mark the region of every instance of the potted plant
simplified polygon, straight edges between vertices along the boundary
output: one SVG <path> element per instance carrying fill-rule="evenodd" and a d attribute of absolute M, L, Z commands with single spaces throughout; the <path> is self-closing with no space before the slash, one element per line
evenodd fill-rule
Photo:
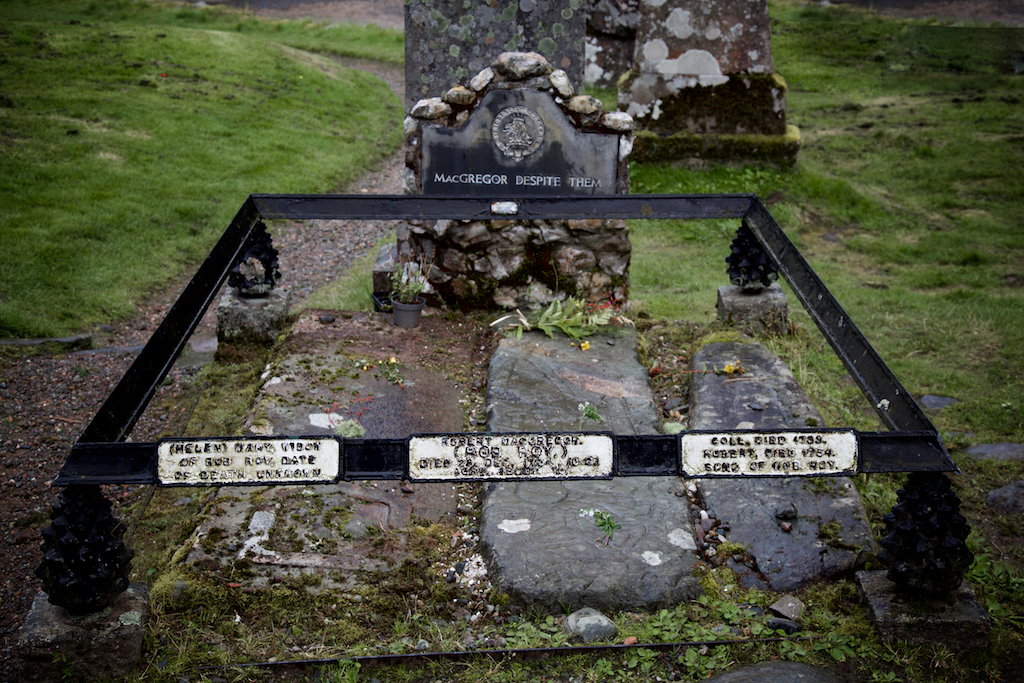
<path fill-rule="evenodd" d="M 425 304 L 424 298 L 419 295 L 427 289 L 426 279 L 420 272 L 416 264 L 411 263 L 397 264 L 392 274 L 392 281 L 391 298 L 394 324 L 399 327 L 413 328 L 419 325 L 422 311 Z"/>

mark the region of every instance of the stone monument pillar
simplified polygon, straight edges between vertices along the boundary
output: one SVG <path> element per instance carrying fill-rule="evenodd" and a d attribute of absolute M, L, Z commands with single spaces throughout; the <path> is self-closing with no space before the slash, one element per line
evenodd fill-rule
<path fill-rule="evenodd" d="M 633 66 L 619 90 L 619 107 L 633 116 L 639 133 L 634 158 L 640 161 L 767 161 L 781 167 L 793 167 L 799 147 L 799 130 L 786 124 L 786 82 L 775 72 L 771 52 L 769 17 L 765 0 L 737 0 L 725 3 L 710 3 L 693 0 L 639 0 L 639 16 Z"/>
<path fill-rule="evenodd" d="M 615 87 L 619 77 L 632 67 L 637 26 L 639 19 L 639 0 L 587 0 L 586 63 L 584 78 L 587 85 L 595 85 L 599 87 Z"/>
<path fill-rule="evenodd" d="M 582 88 L 584 66 L 585 0 L 518 0 L 510 2 L 465 2 L 461 0 L 406 0 L 405 40 L 406 88 L 406 110 L 410 111 L 416 102 L 447 90 L 489 67 L 495 56 L 503 52 L 538 52 L 557 69 L 564 71 L 577 91 Z"/>

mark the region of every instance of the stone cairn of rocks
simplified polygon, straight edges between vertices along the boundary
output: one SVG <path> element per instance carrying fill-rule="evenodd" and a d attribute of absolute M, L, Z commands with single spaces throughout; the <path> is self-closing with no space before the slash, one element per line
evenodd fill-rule
<path fill-rule="evenodd" d="M 546 221 L 516 219 L 484 221 L 411 221 L 398 226 L 398 261 L 419 263 L 436 295 L 447 303 L 463 307 L 537 308 L 570 294 L 591 302 L 626 301 L 631 247 L 626 221 L 595 219 Z M 490 89 L 547 91 L 577 131 L 619 135 L 616 195 L 629 193 L 628 156 L 632 149 L 632 117 L 620 112 L 604 112 L 600 101 L 591 96 L 577 95 L 565 71 L 555 69 L 541 54 L 529 52 L 505 52 L 466 84 L 453 87 L 442 96 L 418 101 L 405 121 L 406 159 L 402 185 L 406 194 L 422 194 L 422 137 L 425 126 L 462 127 Z"/>

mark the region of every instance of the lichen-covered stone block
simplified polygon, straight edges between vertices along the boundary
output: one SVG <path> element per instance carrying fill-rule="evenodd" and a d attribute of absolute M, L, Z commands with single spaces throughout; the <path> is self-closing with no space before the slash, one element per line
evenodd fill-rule
<path fill-rule="evenodd" d="M 720 136 L 766 136 L 779 139 L 789 135 L 786 120 L 786 81 L 774 73 L 767 0 L 741 0 L 713 3 L 688 0 L 670 3 L 640 0 L 634 57 L 630 71 L 619 81 L 619 107 L 634 117 L 638 130 L 650 135 L 637 140 L 641 147 L 656 146 L 662 159 L 710 158 L 701 152 L 709 145 L 716 146 L 727 156 L 739 152 L 738 162 L 769 161 L 780 166 L 791 166 L 787 159 L 775 160 L 776 153 L 785 157 L 793 147 L 765 144 L 760 153 L 744 154 L 743 145 L 719 144 Z M 698 138 L 696 147 L 677 143 L 668 147 L 657 145 L 659 138 L 681 135 Z"/>
<path fill-rule="evenodd" d="M 145 584 L 132 584 L 108 607 L 97 612 L 79 616 L 72 616 L 63 608 L 50 604 L 44 592 L 37 595 L 19 635 L 16 649 L 21 668 L 18 680 L 28 683 L 55 683 L 68 680 L 84 681 L 97 679 L 121 680 L 135 668 L 140 660 L 145 627 L 149 614 L 149 594 Z"/>
<path fill-rule="evenodd" d="M 217 308 L 217 333 L 218 341 L 224 343 L 233 343 L 237 342 L 270 344 L 276 342 L 280 332 L 286 325 L 288 313 L 288 294 L 286 290 L 279 288 L 272 289 L 267 295 L 259 297 L 244 297 L 233 288 L 228 288 L 221 298 Z"/>
<path fill-rule="evenodd" d="M 759 292 L 753 293 L 734 285 L 719 287 L 716 307 L 719 321 L 753 333 L 766 332 L 774 334 L 786 334 L 789 329 L 787 300 L 781 286 L 776 282 Z"/>

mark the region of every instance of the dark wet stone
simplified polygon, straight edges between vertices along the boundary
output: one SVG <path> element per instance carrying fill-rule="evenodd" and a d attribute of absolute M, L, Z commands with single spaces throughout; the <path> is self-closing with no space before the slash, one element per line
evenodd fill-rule
<path fill-rule="evenodd" d="M 958 399 L 947 397 L 942 397 L 930 395 L 926 395 L 921 398 L 920 403 L 923 408 L 927 410 L 940 410 L 960 402 Z"/>
<path fill-rule="evenodd" d="M 814 580 L 840 575 L 854 567 L 862 548 L 873 549 L 872 535 L 859 495 L 848 478 L 818 478 L 812 488 L 803 477 L 773 479 L 703 479 L 698 484 L 704 502 L 730 521 L 729 540 L 745 547 L 773 591 L 795 590 Z M 690 429 L 734 429 L 740 421 L 753 421 L 755 429 L 798 429 L 824 425 L 821 417 L 783 362 L 760 344 L 724 342 L 705 345 L 690 361 L 693 369 L 722 367 L 737 360 L 746 370 L 745 376 L 764 379 L 726 382 L 716 374 L 694 374 L 691 392 Z M 834 520 L 840 524 L 840 532 L 826 543 L 818 536 L 822 526 Z M 798 519 L 780 523 L 774 512 L 792 506 L 800 513 Z M 764 406 L 764 411 L 754 412 L 745 406 L 753 401 Z"/>
<path fill-rule="evenodd" d="M 802 630 L 802 626 L 798 623 L 792 620 L 778 617 L 767 619 L 766 626 L 772 630 L 781 630 L 790 635 Z"/>
<path fill-rule="evenodd" d="M 995 490 L 989 493 L 987 499 L 987 504 L 989 508 L 1001 514 L 1018 514 L 1024 511 L 1024 479 Z"/>
<path fill-rule="evenodd" d="M 767 661 L 748 666 L 742 666 L 708 679 L 706 683 L 841 683 L 841 679 L 831 672 L 827 670 L 796 662 L 772 661 Z"/>
<path fill-rule="evenodd" d="M 1018 460 L 1024 459 L 1024 444 L 1008 443 L 999 443 L 997 444 L 980 444 L 967 449 L 967 454 L 979 459 Z"/>
<path fill-rule="evenodd" d="M 691 573 L 697 555 L 688 499 L 674 495 L 661 477 L 625 477 L 604 481 L 501 482 L 486 486 L 482 508 L 480 539 L 492 562 L 490 575 L 496 587 L 525 601 L 557 610 L 585 605 L 602 610 L 640 609 L 671 604 L 694 597 L 700 586 Z M 602 343 L 603 335 L 591 339 L 591 349 L 584 353 L 569 345 L 567 336 L 550 339 L 539 333 L 526 333 L 521 340 L 503 338 L 491 360 L 487 398 L 489 431 L 575 431 L 580 426 L 578 404 L 590 402 L 605 421 L 584 421 L 583 430 L 609 430 L 619 434 L 657 433 L 659 418 L 644 369 L 638 361 L 635 332 L 614 333 L 615 346 Z M 606 546 L 593 518 L 579 513 L 589 507 L 609 512 L 620 526 Z"/>

